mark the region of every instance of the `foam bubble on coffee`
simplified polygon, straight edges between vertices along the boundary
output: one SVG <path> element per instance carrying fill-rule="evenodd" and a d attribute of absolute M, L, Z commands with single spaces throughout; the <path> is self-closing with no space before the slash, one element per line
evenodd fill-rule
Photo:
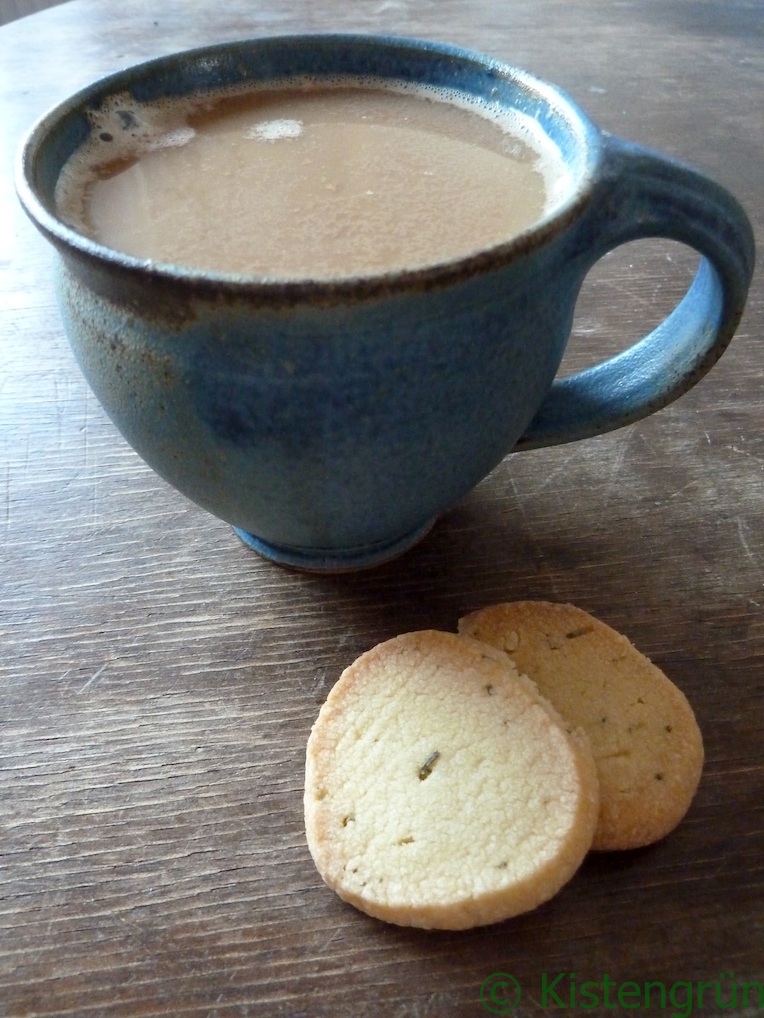
<path fill-rule="evenodd" d="M 185 126 L 176 128 L 147 142 L 147 148 L 152 151 L 169 147 L 179 147 L 187 144 L 196 136 L 196 132 L 192 127 Z"/>
<path fill-rule="evenodd" d="M 247 137 L 251 137 L 259 140 L 272 141 L 297 138 L 302 133 L 303 127 L 302 121 L 282 118 L 274 120 L 263 121 L 256 124 L 246 132 Z"/>

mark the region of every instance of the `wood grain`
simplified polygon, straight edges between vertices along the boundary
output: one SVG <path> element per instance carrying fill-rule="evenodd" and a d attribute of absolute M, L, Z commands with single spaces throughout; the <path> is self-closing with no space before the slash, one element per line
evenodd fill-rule
<path fill-rule="evenodd" d="M 66 344 L 56 312 L 51 253 L 21 213 L 10 185 L 14 152 L 31 121 L 78 86 L 131 62 L 209 41 L 306 30 L 382 31 L 444 39 L 492 53 L 560 84 L 606 129 L 697 163 L 739 195 L 759 232 L 764 228 L 764 5 L 758 0 L 423 0 L 231 1 L 224 3 L 75 0 L 0 28 L 0 218 L 8 227 L 0 231 L 0 583 L 0 1017 L 126 1017 L 463 1018 L 487 1013 L 478 996 L 482 981 L 495 972 L 513 972 L 525 990 L 518 1015 L 535 1018 L 547 1012 L 540 990 L 543 973 L 622 981 L 764 980 L 764 617 L 764 456 L 762 366 L 764 287 L 759 269 L 739 333 L 717 367 L 690 394 L 644 422 L 584 443 L 510 457 L 404 558 L 369 573 L 328 579 L 281 571 L 246 551 L 229 530 L 166 486 L 126 446 L 86 387 Z M 591 856 L 565 890 L 539 910 L 505 924 L 464 934 L 431 934 L 387 927 L 342 904 L 320 882 L 305 846 L 301 805 L 304 746 L 319 705 L 344 666 L 378 640 L 418 627 L 454 628 L 459 615 L 495 600 L 534 597 L 573 601 L 624 632 L 680 685 L 695 707 L 706 740 L 707 762 L 698 796 L 685 822 L 664 842 L 639 852 Z M 695 255 L 673 245 L 644 242 L 618 250 L 597 265 L 581 298 L 565 371 L 593 362 L 639 336 L 681 297 L 694 268 Z M 740 1000 L 725 1014 L 759 1014 Z"/>

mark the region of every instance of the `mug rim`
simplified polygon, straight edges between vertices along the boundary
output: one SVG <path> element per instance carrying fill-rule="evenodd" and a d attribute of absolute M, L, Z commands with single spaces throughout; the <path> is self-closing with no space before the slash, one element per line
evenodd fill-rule
<path fill-rule="evenodd" d="M 27 215 L 59 252 L 96 267 L 154 281 L 158 285 L 237 296 L 257 296 L 292 303 L 306 299 L 361 297 L 436 288 L 503 267 L 515 259 L 532 253 L 569 225 L 589 203 L 601 147 L 601 134 L 581 108 L 561 88 L 502 60 L 458 45 L 408 36 L 356 33 L 296 33 L 226 41 L 164 54 L 103 75 L 51 107 L 30 126 L 19 147 L 15 170 L 16 193 Z M 36 172 L 38 156 L 57 128 L 94 105 L 138 82 L 153 79 L 179 63 L 214 65 L 215 58 L 255 48 L 265 51 L 297 46 L 306 48 L 340 46 L 426 54 L 458 61 L 463 69 L 471 67 L 485 75 L 499 78 L 540 99 L 564 124 L 579 149 L 580 165 L 564 198 L 530 226 L 506 240 L 471 253 L 416 266 L 334 277 L 274 277 L 219 272 L 145 259 L 118 250 L 89 237 L 64 221 L 43 198 Z M 237 82 L 224 82 L 213 88 L 188 89 L 182 95 L 231 91 Z M 357 80 L 363 75 L 327 70 L 324 76 L 336 82 L 343 75 Z M 284 84 L 289 77 L 282 75 L 264 79 Z M 60 162 L 55 175 L 57 180 L 70 151 Z"/>

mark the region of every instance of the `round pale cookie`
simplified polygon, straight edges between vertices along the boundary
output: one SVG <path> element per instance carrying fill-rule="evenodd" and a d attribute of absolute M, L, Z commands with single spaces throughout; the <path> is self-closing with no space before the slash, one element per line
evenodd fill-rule
<path fill-rule="evenodd" d="M 574 605 L 533 601 L 493 605 L 459 620 L 459 633 L 477 639 L 504 651 L 524 674 L 528 675 L 561 715 L 587 732 L 598 770 L 600 789 L 600 816 L 592 847 L 599 850 L 638 848 L 658 840 L 670 832 L 686 814 L 699 783 L 704 755 L 702 739 L 692 708 L 681 691 L 624 636 Z"/>
<path fill-rule="evenodd" d="M 498 921 L 531 909 L 551 897 L 575 872 L 591 844 L 598 811 L 598 790 L 595 766 L 584 733 L 571 731 L 502 653 L 452 633 L 425 631 L 405 634 L 372 648 L 344 671 L 322 707 L 308 740 L 304 802 L 307 842 L 321 877 L 340 897 L 370 915 L 399 925 L 446 929 L 462 929 Z"/>

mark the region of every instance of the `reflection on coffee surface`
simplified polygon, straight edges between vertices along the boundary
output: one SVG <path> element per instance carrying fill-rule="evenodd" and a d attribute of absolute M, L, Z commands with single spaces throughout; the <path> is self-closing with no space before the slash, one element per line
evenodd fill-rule
<path fill-rule="evenodd" d="M 59 214 L 82 232 L 112 248 L 142 258 L 197 269 L 273 278 L 336 278 L 422 266 L 459 257 L 505 241 L 532 225 L 564 197 L 567 179 L 559 153 L 527 117 L 441 90 L 361 83 L 332 86 L 309 84 L 140 106 L 126 96 L 115 97 L 93 117 L 92 138 L 68 161 L 55 194 Z"/>

